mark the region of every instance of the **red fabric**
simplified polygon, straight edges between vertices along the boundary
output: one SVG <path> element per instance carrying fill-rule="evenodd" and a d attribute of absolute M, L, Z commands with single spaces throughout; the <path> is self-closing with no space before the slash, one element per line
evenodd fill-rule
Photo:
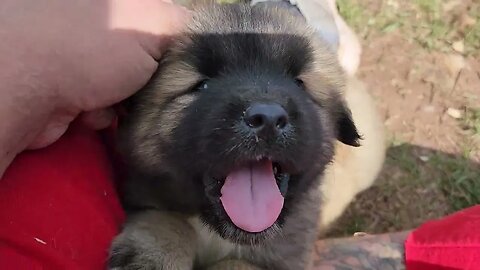
<path fill-rule="evenodd" d="M 105 264 L 111 239 L 118 233 L 124 217 L 112 180 L 111 163 L 99 134 L 75 125 L 56 143 L 45 149 L 26 152 L 18 156 L 0 181 L 0 270 L 43 269 L 105 269 Z"/>
<path fill-rule="evenodd" d="M 480 269 L 480 206 L 475 206 L 438 220 L 428 222 L 424 224 L 410 234 L 405 243 L 405 247 L 407 270 L 446 270 L 469 269 Z"/>

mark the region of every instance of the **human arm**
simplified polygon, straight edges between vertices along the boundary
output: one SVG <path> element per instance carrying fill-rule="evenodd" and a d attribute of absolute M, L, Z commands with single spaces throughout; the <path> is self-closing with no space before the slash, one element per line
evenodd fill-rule
<path fill-rule="evenodd" d="M 328 239 L 320 241 L 316 244 L 314 255 L 313 269 L 332 270 L 342 269 L 361 270 L 373 269 L 392 270 L 396 270 L 405 269 L 404 260 L 404 242 L 409 233 L 410 232 L 402 232 L 387 234 L 362 236 L 346 238 Z"/>

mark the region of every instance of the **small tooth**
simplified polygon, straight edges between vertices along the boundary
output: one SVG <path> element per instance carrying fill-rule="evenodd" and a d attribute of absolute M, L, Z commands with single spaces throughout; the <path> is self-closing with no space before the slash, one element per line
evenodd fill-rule
<path fill-rule="evenodd" d="M 275 175 L 276 173 L 277 175 L 278 170 L 276 166 L 274 166 L 273 170 Z"/>

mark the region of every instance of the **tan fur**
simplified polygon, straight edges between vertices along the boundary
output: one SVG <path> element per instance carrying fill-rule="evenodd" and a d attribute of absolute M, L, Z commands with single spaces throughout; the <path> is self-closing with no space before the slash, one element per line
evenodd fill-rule
<path fill-rule="evenodd" d="M 145 261 L 155 265 L 163 265 L 167 269 L 192 269 L 194 261 L 193 261 L 196 248 L 195 236 L 193 228 L 186 222 L 184 217 L 175 213 L 155 211 L 145 211 L 135 216 L 130 216 L 121 235 L 115 238 L 112 245 L 111 256 L 118 254 L 129 254 L 133 257 L 134 263 L 140 266 L 145 264 Z M 124 242 L 136 243 L 134 246 L 124 246 L 120 244 L 117 247 L 117 243 L 122 243 Z M 158 256 L 158 254 L 164 254 L 169 256 Z M 184 245 L 187 241 L 190 245 Z"/>
<path fill-rule="evenodd" d="M 363 138 L 361 147 L 355 148 L 349 147 L 337 142 L 336 149 L 335 159 L 326 172 L 321 189 L 321 193 L 323 197 L 321 216 L 319 223 L 322 230 L 332 224 L 343 212 L 348 205 L 358 193 L 371 186 L 375 180 L 384 162 L 386 147 L 385 133 L 383 123 L 374 103 L 364 84 L 355 78 L 350 78 L 346 89 L 345 96 L 348 105 L 352 112 L 353 119 L 359 131 Z"/>
<path fill-rule="evenodd" d="M 315 68 L 301 76 L 307 87 L 319 103 L 330 99 L 332 94 L 326 89 L 336 89 L 342 95 L 351 111 L 353 120 L 363 138 L 361 147 L 355 148 L 338 142 L 336 146 L 335 159 L 326 171 L 320 191 L 322 198 L 319 223 L 319 231 L 323 233 L 332 223 L 342 215 L 348 205 L 354 200 L 356 195 L 372 185 L 380 172 L 384 161 L 386 150 L 386 142 L 383 122 L 371 97 L 364 84 L 353 75 L 346 75 L 336 63 L 330 63 L 332 51 L 325 50 L 323 46 L 314 46 L 317 48 L 315 56 Z M 353 74 L 358 63 L 351 65 L 343 59 L 342 66 L 344 67 L 349 65 L 348 74 Z M 323 42 L 315 36 L 311 38 L 316 42 Z M 338 55 L 344 56 L 346 52 L 339 50 Z M 341 39 L 341 48 L 345 47 L 344 43 Z"/>
<path fill-rule="evenodd" d="M 142 166 L 146 168 L 153 166 L 152 162 L 161 159 L 157 157 L 162 153 L 159 145 L 154 140 L 148 139 L 152 134 L 151 129 L 153 128 L 158 131 L 154 134 L 159 135 L 163 138 L 168 141 L 173 128 L 178 124 L 177 120 L 181 118 L 182 111 L 195 99 L 190 95 L 183 95 L 168 103 L 167 109 L 168 113 L 160 114 L 154 109 L 160 107 L 170 100 L 171 97 L 179 95 L 202 79 L 196 70 L 192 67 L 180 61 L 174 61 L 171 63 L 163 63 L 167 68 L 161 74 L 151 87 L 159 87 L 166 90 L 157 93 L 153 96 L 147 96 L 144 101 L 145 107 L 153 108 L 154 111 L 143 115 L 145 121 L 141 123 L 163 123 L 155 127 L 148 125 L 143 125 L 140 123 L 136 123 L 133 129 L 136 134 L 133 143 L 141 146 L 134 148 L 140 152 L 133 153 L 136 157 L 138 163 L 143 164 Z"/>
<path fill-rule="evenodd" d="M 212 231 L 203 224 L 198 217 L 193 217 L 188 220 L 189 222 L 195 230 L 198 240 L 199 246 L 209 248 L 201 248 L 197 250 L 196 256 L 198 261 L 200 265 L 212 265 L 217 262 L 222 260 L 231 254 L 237 252 L 237 246 L 232 243 L 227 241 L 219 236 L 219 235 Z"/>

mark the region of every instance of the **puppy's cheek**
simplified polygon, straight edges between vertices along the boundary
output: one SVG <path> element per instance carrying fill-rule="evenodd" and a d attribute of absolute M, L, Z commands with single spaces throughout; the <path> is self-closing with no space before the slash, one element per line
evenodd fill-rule
<path fill-rule="evenodd" d="M 162 138 L 166 140 L 167 142 L 171 142 L 173 138 L 173 130 L 178 127 L 181 122 L 185 116 L 185 112 L 186 108 L 192 104 L 195 100 L 195 96 L 192 94 L 184 95 L 177 98 L 169 104 L 164 110 L 161 115 L 160 119 L 161 127 L 159 131 Z"/>

